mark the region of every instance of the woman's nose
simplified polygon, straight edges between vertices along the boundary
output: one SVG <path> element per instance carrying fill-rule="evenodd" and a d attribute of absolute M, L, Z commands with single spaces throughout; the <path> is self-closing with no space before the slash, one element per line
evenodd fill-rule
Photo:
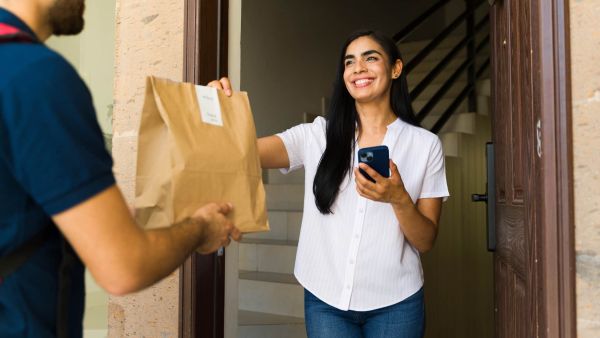
<path fill-rule="evenodd" d="M 354 72 L 355 73 L 360 73 L 366 71 L 366 64 L 361 60 L 360 60 L 355 63 Z"/>

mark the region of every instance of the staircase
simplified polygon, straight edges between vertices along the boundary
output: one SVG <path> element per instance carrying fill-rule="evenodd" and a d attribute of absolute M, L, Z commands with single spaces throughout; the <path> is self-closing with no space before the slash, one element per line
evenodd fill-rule
<path fill-rule="evenodd" d="M 246 235 L 240 244 L 239 257 L 239 338 L 305 338 L 303 303 L 303 290 L 293 275 L 294 262 L 301 225 L 304 191 L 304 170 L 299 170 L 284 176 L 277 170 L 267 170 L 266 177 L 267 202 L 271 232 Z M 462 94 L 463 99 L 452 112 L 451 116 L 437 132 L 443 144 L 446 157 L 461 157 L 461 135 L 471 135 L 476 133 L 477 115 L 489 115 L 490 83 L 487 73 L 480 71 L 480 79 L 469 78 L 468 72 L 463 72 L 424 118 L 421 123 L 423 127 L 431 130 L 453 104 L 456 98 Z M 408 73 L 409 90 L 416 88 L 465 36 L 459 35 L 446 38 Z M 467 49 L 462 48 L 447 65 L 427 86 L 412 103 L 416 114 L 431 101 L 452 75 L 467 59 Z M 406 64 L 421 53 L 431 41 L 419 41 L 398 44 Z M 478 67 L 486 62 L 489 56 L 489 50 L 482 43 L 473 63 Z M 472 83 L 471 100 L 476 103 L 477 111 L 470 111 L 464 91 Z M 484 29 L 476 34 L 475 41 L 483 41 L 487 33 Z"/>

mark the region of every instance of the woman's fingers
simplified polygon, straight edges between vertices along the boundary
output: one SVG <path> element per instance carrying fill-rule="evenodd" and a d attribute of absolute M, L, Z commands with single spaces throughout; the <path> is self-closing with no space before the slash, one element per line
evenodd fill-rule
<path fill-rule="evenodd" d="M 368 165 L 364 163 L 360 163 L 359 166 L 362 170 L 363 170 L 372 178 L 373 178 L 376 182 L 383 178 L 379 173 Z"/>
<path fill-rule="evenodd" d="M 230 81 L 227 77 L 224 77 L 219 80 L 219 81 L 221 84 L 222 88 L 225 92 L 227 96 L 231 96 L 232 94 L 232 87 Z"/>
<path fill-rule="evenodd" d="M 359 183 L 366 188 L 373 190 L 375 189 L 375 183 L 369 180 L 360 172 L 358 168 L 355 168 L 354 171 L 355 176 L 355 180 L 358 184 Z M 367 172 L 372 178 L 374 176 L 372 176 Z"/>
<path fill-rule="evenodd" d="M 230 80 L 226 77 L 224 77 L 219 80 L 214 80 L 207 84 L 208 87 L 210 87 L 223 90 L 227 96 L 231 96 L 232 94 L 232 88 Z"/>

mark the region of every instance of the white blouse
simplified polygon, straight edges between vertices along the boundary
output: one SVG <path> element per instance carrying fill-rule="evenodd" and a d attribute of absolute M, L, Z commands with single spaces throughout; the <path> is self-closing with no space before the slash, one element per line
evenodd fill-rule
<path fill-rule="evenodd" d="M 362 197 L 357 193 L 354 177 L 350 177 L 342 183 L 337 199 L 332 207 L 333 214 L 323 216 L 316 207 L 312 186 L 318 165 L 326 146 L 326 120 L 320 116 L 313 123 L 298 125 L 277 135 L 283 140 L 290 160 L 290 168 L 281 171 L 285 173 L 303 167 L 305 168 L 305 188 L 303 216 L 294 273 L 301 285 L 327 304 L 342 310 L 369 311 L 398 303 L 418 291 L 423 286 L 423 274 L 418 251 L 405 239 L 391 204 L 372 201 Z M 421 198 L 448 197 L 443 151 L 440 140 L 435 134 L 397 119 L 389 125 L 383 143 L 390 149 L 390 157 L 398 167 L 406 189 L 414 202 Z M 354 167 L 358 165 L 357 154 L 354 154 Z"/>

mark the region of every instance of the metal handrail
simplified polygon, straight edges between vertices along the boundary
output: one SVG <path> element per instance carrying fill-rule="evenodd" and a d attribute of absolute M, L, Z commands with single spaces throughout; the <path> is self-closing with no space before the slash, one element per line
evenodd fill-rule
<path fill-rule="evenodd" d="M 421 81 L 410 93 L 411 100 L 415 100 L 425 89 L 446 67 L 454 57 L 466 44 L 475 39 L 475 34 L 473 34 L 462 39 L 431 71 L 426 77 L 421 80 Z M 485 16 L 475 27 L 475 33 L 480 31 L 489 21 L 489 17 Z"/>
<path fill-rule="evenodd" d="M 418 27 L 422 24 L 431 16 L 451 0 L 441 0 L 429 8 L 417 18 L 411 22 L 403 29 L 399 32 L 393 36 L 393 39 L 397 44 L 403 41 L 409 35 Z"/>
<path fill-rule="evenodd" d="M 419 122 L 423 121 L 424 119 L 431 111 L 441 100 L 444 95 L 454 84 L 456 81 L 468 67 L 475 63 L 476 57 L 471 57 L 466 60 L 461 64 L 438 90 L 425 106 L 420 110 L 416 117 Z M 487 37 L 476 47 L 476 53 L 485 47 L 489 41 L 489 37 Z"/>
<path fill-rule="evenodd" d="M 433 133 L 438 133 L 455 112 L 468 95 L 469 99 L 469 109 L 476 109 L 476 103 L 475 91 L 477 81 L 490 64 L 489 57 L 480 68 L 476 69 L 476 61 L 478 53 L 489 43 L 489 34 L 475 47 L 476 34 L 490 21 L 487 16 L 475 24 L 475 12 L 487 1 L 481 0 L 465 0 L 467 9 L 458 16 L 409 61 L 404 66 L 403 71 L 408 75 L 436 48 L 446 39 L 464 22 L 466 26 L 466 36 L 453 47 L 444 57 L 414 88 L 409 94 L 412 100 L 419 96 L 450 63 L 462 48 L 467 48 L 467 58 L 452 74 L 436 92 L 426 105 L 416 114 L 416 118 L 421 123 L 456 82 L 463 73 L 467 71 L 467 85 L 446 109 L 431 129 Z M 412 21 L 393 37 L 397 44 L 403 41 L 437 11 L 450 2 L 450 0 L 440 0 Z"/>
<path fill-rule="evenodd" d="M 473 15 L 476 10 L 483 2 L 482 2 L 477 5 L 467 9 L 460 15 L 451 23 L 415 56 L 404 67 L 407 72 L 409 72 L 417 66 L 421 62 L 443 41 L 457 28 L 466 20 L 469 15 Z"/>
<path fill-rule="evenodd" d="M 442 129 L 445 124 L 452 116 L 456 110 L 462 102 L 475 88 L 475 83 L 468 83 L 465 87 L 448 108 L 444 112 L 438 120 L 431 129 L 431 133 L 432 132 L 436 134 Z M 483 73 L 490 63 L 490 58 L 487 58 L 486 60 L 479 69 L 476 74 L 476 78 L 479 78 Z"/>

